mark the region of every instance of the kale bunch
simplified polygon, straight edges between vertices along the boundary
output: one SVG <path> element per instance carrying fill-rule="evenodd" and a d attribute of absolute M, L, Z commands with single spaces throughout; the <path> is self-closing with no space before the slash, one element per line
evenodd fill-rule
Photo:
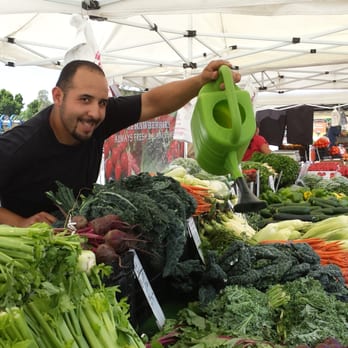
<path fill-rule="evenodd" d="M 161 246 L 164 247 L 165 257 L 165 264 L 163 270 L 163 276 L 166 277 L 170 275 L 179 261 L 184 251 L 187 236 L 186 229 L 186 223 L 188 218 L 192 216 L 196 208 L 196 202 L 192 196 L 188 194 L 186 190 L 182 188 L 179 182 L 172 178 L 163 175 L 159 173 L 153 176 L 148 173 L 141 173 L 137 175 L 133 175 L 123 178 L 120 183 L 120 187 L 135 194 L 140 192 L 148 197 L 153 201 L 157 208 L 157 213 L 162 214 L 167 217 L 166 223 L 161 226 L 163 236 Z M 140 212 L 145 209 L 144 204 L 138 206 Z M 153 221 L 157 226 L 161 218 L 158 222 L 153 216 Z"/>
<path fill-rule="evenodd" d="M 187 238 L 186 227 L 187 219 L 192 216 L 196 208 L 196 200 L 174 179 L 160 174 L 152 176 L 146 172 L 126 177 L 119 181 L 111 181 L 103 185 L 95 184 L 90 192 L 81 198 L 73 210 L 73 215 L 82 215 L 89 221 L 95 218 L 111 214 L 119 215 L 120 219 L 133 225 L 138 225 L 142 239 L 147 241 L 142 248 L 147 253 L 151 266 L 165 277 L 170 276 L 183 254 Z M 145 253 L 142 258 L 146 258 Z"/>
<path fill-rule="evenodd" d="M 326 266 L 320 264 L 320 258 L 314 250 L 306 243 L 278 243 L 252 246 L 242 241 L 235 240 L 224 252 L 217 261 L 223 272 L 225 272 L 228 285 L 234 285 L 253 286 L 260 290 L 264 291 L 270 286 L 276 284 L 282 284 L 302 277 L 309 276 L 320 281 L 325 290 L 329 293 L 344 301 L 346 300 L 348 292 L 341 272 L 338 266 L 334 265 Z"/>
<path fill-rule="evenodd" d="M 282 288 L 290 296 L 290 300 L 286 304 L 282 306 L 279 314 L 278 327 L 282 327 L 282 331 L 286 332 L 286 336 L 283 343 L 288 347 L 293 347 L 300 344 L 307 344 L 311 347 L 319 343 L 324 339 L 330 337 L 334 337 L 342 342 L 346 346 L 348 343 L 347 329 L 348 331 L 348 304 L 338 300 L 333 296 L 328 294 L 324 289 L 321 283 L 311 277 L 303 277 L 291 282 L 285 283 Z"/>

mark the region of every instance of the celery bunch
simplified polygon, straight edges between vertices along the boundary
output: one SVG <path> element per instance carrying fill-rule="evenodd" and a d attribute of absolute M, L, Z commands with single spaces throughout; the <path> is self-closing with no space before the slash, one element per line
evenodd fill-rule
<path fill-rule="evenodd" d="M 36 224 L 28 228 L 14 228 L 0 224 L 0 348 L 10 347 L 27 348 L 82 348 L 123 347 L 133 348 L 145 347 L 128 320 L 128 304 L 123 301 L 118 302 L 115 295 L 117 288 L 105 287 L 101 280 L 101 272 L 108 272 L 107 268 L 95 266 L 88 272 L 81 271 L 80 258 L 83 251 L 81 247 L 82 238 L 77 235 L 63 234 L 55 234 L 52 228 L 45 224 Z"/>

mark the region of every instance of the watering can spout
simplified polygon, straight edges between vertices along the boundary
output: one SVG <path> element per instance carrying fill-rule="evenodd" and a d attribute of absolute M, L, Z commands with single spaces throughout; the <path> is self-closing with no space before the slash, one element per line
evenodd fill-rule
<path fill-rule="evenodd" d="M 242 213 L 249 212 L 255 212 L 260 210 L 264 208 L 266 208 L 267 204 L 266 202 L 258 199 L 250 190 L 244 178 L 245 177 L 240 177 L 235 180 L 235 184 L 237 187 L 239 195 L 238 196 L 239 198 L 237 204 L 232 208 L 236 212 Z"/>

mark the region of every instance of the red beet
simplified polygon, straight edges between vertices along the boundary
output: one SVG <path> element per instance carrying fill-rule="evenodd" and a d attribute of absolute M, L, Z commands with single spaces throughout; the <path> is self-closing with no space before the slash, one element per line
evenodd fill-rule
<path fill-rule="evenodd" d="M 105 243 L 109 245 L 114 249 L 116 253 L 120 255 L 129 250 L 130 249 L 136 249 L 137 247 L 137 243 L 139 242 L 143 242 L 145 241 L 138 238 L 134 235 L 135 234 L 125 232 L 118 229 L 112 229 L 106 233 L 104 237 L 105 241 Z"/>
<path fill-rule="evenodd" d="M 101 235 L 105 235 L 109 230 L 113 228 L 113 227 L 116 223 L 120 223 L 120 219 L 117 215 L 113 214 L 109 214 L 104 216 L 95 218 L 89 222 L 89 225 L 93 227 L 94 233 Z"/>
<path fill-rule="evenodd" d="M 113 263 L 114 262 L 119 260 L 119 257 L 113 248 L 109 245 L 105 243 L 103 243 L 98 246 L 95 251 L 97 265 L 103 263 L 107 265 L 112 265 Z"/>
<path fill-rule="evenodd" d="M 85 216 L 79 215 L 75 215 L 77 216 L 72 216 L 71 221 L 76 225 L 74 225 L 77 230 L 87 227 L 88 223 L 88 221 Z"/>

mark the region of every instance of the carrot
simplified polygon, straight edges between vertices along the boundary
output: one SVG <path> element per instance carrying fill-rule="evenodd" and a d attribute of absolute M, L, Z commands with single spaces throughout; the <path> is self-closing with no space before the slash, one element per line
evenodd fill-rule
<path fill-rule="evenodd" d="M 208 200 L 213 196 L 210 192 L 209 188 L 201 186 L 189 185 L 181 182 L 181 186 L 196 200 L 197 205 L 196 209 L 193 215 L 195 216 L 210 212 L 212 205 Z"/>
<path fill-rule="evenodd" d="M 332 241 L 327 243 L 326 250 L 341 250 L 341 245 L 343 244 L 339 241 Z"/>

